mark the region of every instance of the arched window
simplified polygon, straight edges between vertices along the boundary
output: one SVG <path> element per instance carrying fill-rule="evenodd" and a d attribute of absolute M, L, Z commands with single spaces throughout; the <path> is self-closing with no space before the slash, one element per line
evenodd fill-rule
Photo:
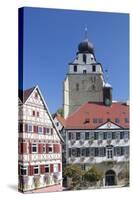
<path fill-rule="evenodd" d="M 86 63 L 86 56 L 87 55 L 83 54 L 83 62 Z"/>

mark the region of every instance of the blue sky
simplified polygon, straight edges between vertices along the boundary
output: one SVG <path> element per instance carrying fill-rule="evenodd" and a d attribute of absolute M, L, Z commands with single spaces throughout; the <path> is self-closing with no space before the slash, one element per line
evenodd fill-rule
<path fill-rule="evenodd" d="M 68 69 L 68 63 L 72 61 L 76 54 L 78 45 L 84 38 L 84 30 L 86 25 L 88 28 L 88 39 L 94 44 L 96 58 L 98 62 L 102 63 L 104 70 L 108 69 L 109 81 L 112 85 L 113 89 L 113 99 L 122 101 L 129 99 L 129 27 L 129 14 L 97 12 L 83 11 L 61 10 L 38 8 L 25 8 L 24 15 L 24 90 L 38 84 L 51 112 L 55 112 L 58 108 L 62 106 L 63 100 L 63 82 Z"/>

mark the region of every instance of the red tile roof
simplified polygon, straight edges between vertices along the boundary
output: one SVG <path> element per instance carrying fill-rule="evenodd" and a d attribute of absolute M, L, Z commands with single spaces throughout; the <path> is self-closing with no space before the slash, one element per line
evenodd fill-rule
<path fill-rule="evenodd" d="M 109 120 L 110 121 L 121 127 L 125 128 L 129 128 L 129 123 L 125 122 L 125 118 L 128 118 L 129 120 L 129 107 L 126 103 L 116 102 L 112 103 L 112 105 L 110 106 L 105 106 L 104 104 L 100 103 L 98 103 L 88 102 L 84 104 L 73 113 L 66 119 L 65 128 L 68 129 L 95 129 Z M 114 120 L 117 118 L 119 118 L 119 123 L 118 123 Z M 92 121 L 98 119 L 97 123 L 95 123 Z M 100 118 L 103 121 L 99 121 Z"/>

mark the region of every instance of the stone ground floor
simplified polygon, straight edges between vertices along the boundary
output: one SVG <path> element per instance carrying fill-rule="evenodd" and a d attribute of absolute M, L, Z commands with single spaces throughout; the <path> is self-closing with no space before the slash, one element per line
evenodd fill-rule
<path fill-rule="evenodd" d="M 96 163 L 90 164 L 79 164 L 79 165 L 83 171 L 87 171 L 88 170 L 94 165 L 97 170 L 97 171 L 101 173 L 101 179 L 93 185 L 90 184 L 88 180 L 88 183 L 86 184 L 85 182 L 85 185 L 83 179 L 78 187 L 80 189 L 98 188 L 118 187 L 130 186 L 129 185 L 129 162 L 121 162 L 107 161 L 109 162 L 104 162 L 97 164 Z M 72 179 L 68 177 L 67 176 L 66 185 L 64 185 L 68 188 L 71 187 L 72 183 Z"/>

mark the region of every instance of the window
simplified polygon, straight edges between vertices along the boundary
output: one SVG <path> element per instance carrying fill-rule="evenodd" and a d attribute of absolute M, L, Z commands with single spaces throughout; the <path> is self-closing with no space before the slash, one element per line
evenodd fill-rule
<path fill-rule="evenodd" d="M 77 151 L 76 153 L 76 148 L 72 148 L 71 151 L 72 156 L 76 157 Z"/>
<path fill-rule="evenodd" d="M 33 126 L 30 124 L 28 124 L 28 132 L 33 132 Z"/>
<path fill-rule="evenodd" d="M 32 114 L 34 117 L 35 115 L 35 111 L 33 109 Z"/>
<path fill-rule="evenodd" d="M 54 173 L 58 172 L 58 164 L 54 164 L 54 167 L 53 172 L 56 172 Z"/>
<path fill-rule="evenodd" d="M 43 146 L 43 153 L 46 153 L 46 147 L 44 143 Z"/>
<path fill-rule="evenodd" d="M 104 132 L 103 135 L 103 139 L 106 140 L 107 138 L 107 132 Z"/>
<path fill-rule="evenodd" d="M 89 138 L 89 132 L 86 132 L 85 135 L 85 139 L 88 140 Z"/>
<path fill-rule="evenodd" d="M 120 123 L 120 119 L 119 118 L 115 118 L 115 123 Z"/>
<path fill-rule="evenodd" d="M 112 132 L 107 132 L 107 139 L 110 140 L 112 139 Z"/>
<path fill-rule="evenodd" d="M 129 132 L 124 132 L 124 139 L 129 139 Z"/>
<path fill-rule="evenodd" d="M 59 122 L 56 122 L 56 126 L 58 127 L 59 126 Z"/>
<path fill-rule="evenodd" d="M 48 144 L 48 152 L 51 153 L 53 152 L 53 145 L 52 144 Z"/>
<path fill-rule="evenodd" d="M 83 54 L 83 62 L 86 63 L 86 56 L 87 55 Z"/>
<path fill-rule="evenodd" d="M 39 117 L 39 112 L 37 110 L 37 117 Z"/>
<path fill-rule="evenodd" d="M 45 173 L 49 173 L 49 165 L 45 165 Z"/>
<path fill-rule="evenodd" d="M 80 132 L 77 132 L 76 135 L 76 140 L 80 140 Z"/>
<path fill-rule="evenodd" d="M 125 123 L 129 123 L 129 119 L 127 118 L 125 118 Z"/>
<path fill-rule="evenodd" d="M 116 132 L 116 139 L 119 140 L 120 138 L 120 132 Z"/>
<path fill-rule="evenodd" d="M 46 133 L 49 134 L 50 133 L 49 128 L 46 128 Z"/>
<path fill-rule="evenodd" d="M 116 133 L 114 132 L 112 132 L 112 139 L 116 139 Z"/>
<path fill-rule="evenodd" d="M 76 148 L 77 154 L 77 155 L 75 156 L 80 157 L 80 148 Z"/>
<path fill-rule="evenodd" d="M 34 175 L 38 175 L 39 173 L 39 166 L 35 165 L 37 166 L 34 166 Z"/>
<path fill-rule="evenodd" d="M 38 93 L 36 91 L 35 96 L 36 100 L 38 97 Z"/>
<path fill-rule="evenodd" d="M 38 127 L 38 133 L 43 133 L 43 128 L 42 127 Z"/>
<path fill-rule="evenodd" d="M 116 156 L 121 156 L 121 147 L 117 147 L 116 146 L 115 151 Z"/>
<path fill-rule="evenodd" d="M 94 135 L 94 139 L 97 140 L 98 140 L 98 132 L 95 132 Z"/>
<path fill-rule="evenodd" d="M 86 148 L 81 148 L 81 156 L 86 156 Z"/>
<path fill-rule="evenodd" d="M 123 139 L 124 137 L 124 132 L 120 132 L 120 139 Z"/>
<path fill-rule="evenodd" d="M 113 147 L 112 146 L 108 146 L 106 150 L 106 155 L 108 159 L 113 158 Z"/>
<path fill-rule="evenodd" d="M 92 67 L 92 72 L 95 72 L 96 70 L 96 66 L 94 64 Z"/>
<path fill-rule="evenodd" d="M 70 132 L 68 132 L 68 140 L 71 140 L 72 136 L 72 133 Z"/>
<path fill-rule="evenodd" d="M 98 138 L 99 140 L 103 140 L 103 132 L 99 132 L 98 134 Z"/>
<path fill-rule="evenodd" d="M 32 153 L 37 153 L 37 144 L 32 144 Z"/>
<path fill-rule="evenodd" d="M 73 71 L 76 72 L 77 72 L 77 65 L 74 65 L 74 67 Z"/>
<path fill-rule="evenodd" d="M 94 139 L 94 132 L 91 132 L 89 135 L 89 139 L 92 140 Z"/>
<path fill-rule="evenodd" d="M 71 157 L 71 147 L 70 149 L 69 147 L 68 152 L 69 157 Z"/>
<path fill-rule="evenodd" d="M 86 74 L 88 72 L 85 70 L 83 70 L 83 74 Z"/>
<path fill-rule="evenodd" d="M 24 176 L 27 175 L 27 166 L 20 166 L 20 175 Z"/>
<path fill-rule="evenodd" d="M 84 140 L 85 138 L 85 133 L 83 132 L 81 133 L 80 134 L 80 139 Z"/>
<path fill-rule="evenodd" d="M 76 83 L 76 91 L 79 91 L 79 83 Z"/>
<path fill-rule="evenodd" d="M 90 156 L 93 156 L 91 157 L 95 156 L 95 148 L 93 147 L 91 148 L 90 149 Z"/>

